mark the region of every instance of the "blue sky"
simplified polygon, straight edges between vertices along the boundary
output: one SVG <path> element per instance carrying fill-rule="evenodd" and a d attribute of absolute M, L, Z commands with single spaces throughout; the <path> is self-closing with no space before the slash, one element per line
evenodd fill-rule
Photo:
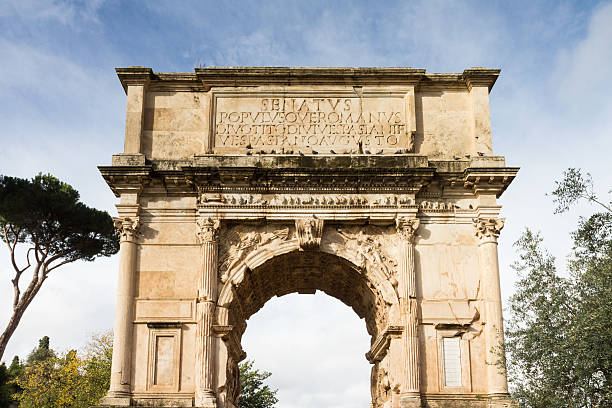
<path fill-rule="evenodd" d="M 592 173 L 602 195 L 612 187 L 612 114 L 612 3 L 596 1 L 455 1 L 353 2 L 343 1 L 161 2 L 4 0 L 0 5 L 0 139 L 0 173 L 29 178 L 40 171 L 52 173 L 78 188 L 85 202 L 114 213 L 114 198 L 99 175 L 96 166 L 110 163 L 111 154 L 121 152 L 123 141 L 125 96 L 113 68 L 139 64 L 159 71 L 192 71 L 195 65 L 352 66 L 412 66 L 432 72 L 460 72 L 473 65 L 503 69 L 491 95 L 494 153 L 506 156 L 508 164 L 522 168 L 517 179 L 501 199 L 508 222 L 499 241 L 503 296 L 513 293 L 514 272 L 509 267 L 514 258 L 512 245 L 526 225 L 542 231 L 561 268 L 571 244 L 567 233 L 575 227 L 577 216 L 594 210 L 586 204 L 565 215 L 552 215 L 554 206 L 546 195 L 566 167 L 580 167 Z M 341 407 L 369 406 L 369 367 L 363 356 L 369 344 L 362 322 L 340 302 L 324 296 L 290 296 L 270 302 L 251 321 L 245 337 L 245 348 L 258 365 L 273 372 L 272 383 L 280 389 L 280 407 L 332 406 Z M 27 353 L 45 333 L 58 348 L 78 347 L 90 333 L 112 327 L 117 258 L 70 265 L 49 280 L 25 316 L 4 358 Z M 10 288 L 6 250 L 0 250 L 0 325 L 8 319 Z M 355 339 L 349 348 L 340 346 L 343 336 Z M 270 332 L 278 334 L 278 342 L 270 343 Z"/>

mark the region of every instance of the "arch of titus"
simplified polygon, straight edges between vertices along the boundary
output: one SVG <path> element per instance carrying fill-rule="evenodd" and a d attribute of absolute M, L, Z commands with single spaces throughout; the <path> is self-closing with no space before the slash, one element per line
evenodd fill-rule
<path fill-rule="evenodd" d="M 118 290 L 111 386 L 101 406 L 236 407 L 240 392 L 238 363 L 247 356 L 240 343 L 249 318 L 274 296 L 321 291 L 342 301 L 364 320 L 372 345 L 364 354 L 371 364 L 371 407 L 501 407 L 507 405 L 507 379 L 495 364 L 503 321 L 496 240 L 504 224 L 497 201 L 519 169 L 506 166 L 504 157 L 493 155 L 488 98 L 500 70 L 475 68 L 452 74 L 429 74 L 419 68 L 197 68 L 194 73 L 154 73 L 150 68 L 132 67 L 116 69 L 128 99 L 124 152 L 113 156 L 111 165 L 99 169 L 119 201 L 116 222 L 121 238 Z"/>

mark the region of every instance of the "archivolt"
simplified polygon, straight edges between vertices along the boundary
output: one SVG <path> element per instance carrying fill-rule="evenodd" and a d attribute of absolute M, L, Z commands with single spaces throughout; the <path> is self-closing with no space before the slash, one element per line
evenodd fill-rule
<path fill-rule="evenodd" d="M 388 277 L 381 271 L 375 268 L 362 267 L 363 261 L 359 253 L 346 247 L 323 243 L 318 251 L 300 251 L 299 244 L 296 239 L 270 243 L 252 251 L 239 263 L 226 273 L 226 278 L 218 297 L 217 324 L 224 326 L 231 325 L 238 329 L 240 336 L 246 327 L 246 320 L 272 297 L 295 292 L 312 293 L 317 289 L 339 299 L 354 309 L 361 318 L 365 318 L 368 332 L 374 337 L 388 325 L 399 319 L 397 294 Z"/>

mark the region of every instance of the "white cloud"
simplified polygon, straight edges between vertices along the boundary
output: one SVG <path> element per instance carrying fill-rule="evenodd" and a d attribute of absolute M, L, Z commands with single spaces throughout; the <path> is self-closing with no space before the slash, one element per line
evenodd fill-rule
<path fill-rule="evenodd" d="M 79 1 L 55 0 L 4 0 L 0 5 L 0 17 L 17 17 L 23 20 L 30 21 L 51 21 L 66 25 L 71 25 L 94 22 L 98 22 L 97 12 L 105 0 L 83 0 Z"/>
<path fill-rule="evenodd" d="M 593 16 L 589 25 L 587 37 L 572 48 L 564 49 L 560 54 L 554 74 L 554 79 L 558 82 L 557 93 L 559 101 L 568 107 L 570 111 L 593 116 L 612 110 L 612 100 L 610 96 L 610 79 L 612 75 L 612 17 L 612 2 L 598 9 Z M 609 114 L 604 116 L 609 118 Z"/>

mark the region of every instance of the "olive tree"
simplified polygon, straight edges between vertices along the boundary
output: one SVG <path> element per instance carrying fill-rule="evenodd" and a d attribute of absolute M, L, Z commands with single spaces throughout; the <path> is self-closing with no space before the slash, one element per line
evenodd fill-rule
<path fill-rule="evenodd" d="M 581 217 L 576 231 L 572 233 L 574 245 L 568 261 L 568 273 L 558 273 L 555 263 L 555 257 L 544 248 L 540 234 L 527 230 L 515 244 L 520 259 L 513 265 L 519 276 L 514 295 L 510 298 L 505 347 L 510 361 L 508 368 L 512 394 L 521 407 L 538 408 L 600 408 L 612 406 L 612 278 L 612 205 L 595 195 L 591 176 L 569 168 L 552 193 L 559 214 L 565 212 L 578 200 L 585 200 L 595 205 L 598 211 L 587 217 Z"/>

